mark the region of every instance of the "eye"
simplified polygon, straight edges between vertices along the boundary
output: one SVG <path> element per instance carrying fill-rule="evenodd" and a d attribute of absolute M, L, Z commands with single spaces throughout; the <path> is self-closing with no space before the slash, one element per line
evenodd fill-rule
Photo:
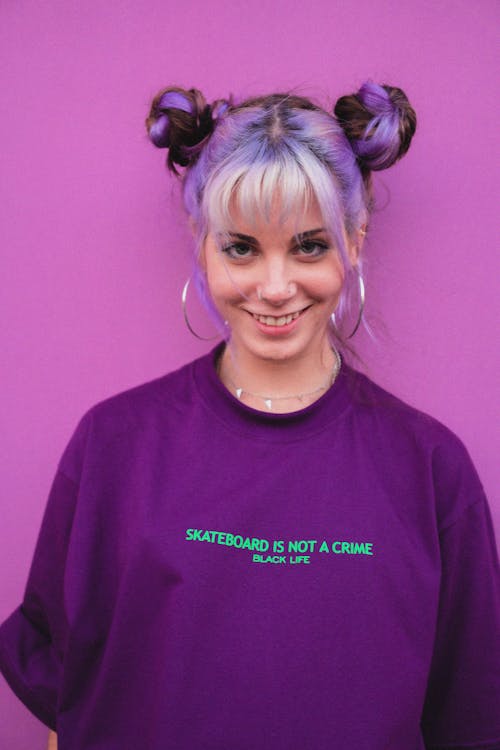
<path fill-rule="evenodd" d="M 230 258 L 234 260 L 243 260 L 251 258 L 253 254 L 253 248 L 249 245 L 245 243 L 241 242 L 233 243 L 228 245 L 221 248 L 221 252 L 225 254 Z"/>
<path fill-rule="evenodd" d="M 305 239 L 298 248 L 300 256 L 301 255 L 304 257 L 310 257 L 315 258 L 320 257 L 328 251 L 329 247 L 328 243 L 322 241 L 312 240 L 306 241 Z"/>

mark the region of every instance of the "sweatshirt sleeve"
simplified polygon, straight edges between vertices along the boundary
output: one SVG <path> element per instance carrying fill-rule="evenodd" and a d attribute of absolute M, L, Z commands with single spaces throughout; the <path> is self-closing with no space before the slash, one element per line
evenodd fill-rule
<path fill-rule="evenodd" d="M 58 696 L 67 629 L 63 589 L 66 559 L 78 493 L 78 481 L 69 475 L 81 462 L 81 450 L 83 443 L 84 419 L 82 418 L 64 451 L 51 485 L 30 569 L 22 603 L 0 626 L 0 670 L 16 695 L 36 717 L 52 729 L 56 729 L 56 720 Z"/>
<path fill-rule="evenodd" d="M 440 602 L 437 620 L 435 642 L 422 719 L 422 728 L 427 750 L 500 750 L 500 580 L 498 555 L 493 524 L 487 500 L 480 489 L 479 498 L 466 508 L 461 515 L 440 533 L 441 572 Z"/>

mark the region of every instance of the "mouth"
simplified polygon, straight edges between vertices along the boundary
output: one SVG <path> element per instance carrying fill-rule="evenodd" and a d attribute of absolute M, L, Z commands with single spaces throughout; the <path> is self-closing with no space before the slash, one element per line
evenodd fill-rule
<path fill-rule="evenodd" d="M 291 323 L 304 313 L 311 305 L 308 306 L 298 311 L 296 311 L 287 315 L 282 315 L 278 317 L 266 315 L 261 315 L 248 311 L 251 316 L 257 321 L 262 324 L 271 327 L 281 327 L 289 325 Z"/>

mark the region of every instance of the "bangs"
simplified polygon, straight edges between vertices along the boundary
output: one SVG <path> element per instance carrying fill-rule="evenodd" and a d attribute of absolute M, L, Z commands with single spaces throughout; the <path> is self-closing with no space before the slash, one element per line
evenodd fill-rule
<path fill-rule="evenodd" d="M 230 168 L 227 175 L 222 169 L 207 188 L 206 220 L 212 231 L 223 232 L 234 226 L 236 213 L 248 226 L 253 226 L 260 218 L 269 223 L 276 198 L 280 197 L 278 222 L 284 223 L 290 215 L 295 215 L 307 211 L 313 196 L 313 190 L 310 182 L 297 163 L 292 160 L 287 164 L 280 160 L 269 164 L 255 164 L 248 167 L 238 169 Z"/>
<path fill-rule="evenodd" d="M 318 203 L 324 224 L 341 253 L 343 249 L 342 212 L 338 202 L 338 191 L 334 189 L 334 177 L 305 147 L 298 152 L 295 144 L 295 150 L 287 149 L 279 154 L 274 153 L 271 159 L 241 159 L 235 154 L 214 173 L 205 188 L 202 209 L 206 228 L 221 242 L 227 241 L 229 232 L 235 229 L 237 222 L 236 218 L 253 227 L 260 218 L 269 223 L 273 209 L 277 207 L 279 223 L 283 223 L 293 216 L 296 234 L 315 199 Z"/>

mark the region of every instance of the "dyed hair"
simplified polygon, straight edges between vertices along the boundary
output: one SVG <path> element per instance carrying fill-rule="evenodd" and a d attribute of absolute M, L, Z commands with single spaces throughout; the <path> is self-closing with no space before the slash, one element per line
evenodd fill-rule
<path fill-rule="evenodd" d="M 344 283 L 336 313 L 337 326 L 328 327 L 331 341 L 346 347 L 338 326 L 349 309 L 359 304 L 357 275 L 348 258 L 348 242 L 356 241 L 360 227 L 367 226 L 372 205 L 371 171 L 386 169 L 407 152 L 416 127 L 416 115 L 402 89 L 367 81 L 355 94 L 339 98 L 331 114 L 308 99 L 290 92 L 250 98 L 238 103 L 231 97 L 208 104 L 199 90 L 169 86 L 154 97 L 146 124 L 150 139 L 157 147 L 168 149 L 167 167 L 181 179 L 184 207 L 197 228 L 196 260 L 209 230 L 223 242 L 231 223 L 231 207 L 236 207 L 249 224 L 258 213 L 269 219 L 273 197 L 279 191 L 281 198 L 281 220 L 292 215 L 298 222 L 314 197 L 318 203 L 326 228 L 340 254 L 344 268 Z M 228 333 L 212 301 L 199 265 L 196 261 L 193 268 L 195 284 L 202 300 L 225 339 Z M 361 272 L 362 259 L 358 257 L 358 268 Z"/>

